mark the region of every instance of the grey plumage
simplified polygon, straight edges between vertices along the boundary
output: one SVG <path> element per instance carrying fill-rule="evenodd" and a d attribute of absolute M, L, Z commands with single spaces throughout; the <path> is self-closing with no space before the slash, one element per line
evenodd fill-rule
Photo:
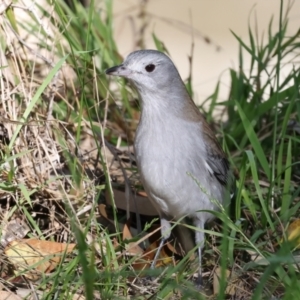
<path fill-rule="evenodd" d="M 170 219 L 175 221 L 186 216 L 191 218 L 195 226 L 199 228 L 195 235 L 198 248 L 200 265 L 199 270 L 199 280 L 201 280 L 201 248 L 204 243 L 204 235 L 203 231 L 205 222 L 213 218 L 212 214 L 200 210 L 217 210 L 218 206 L 212 198 L 222 203 L 225 198 L 226 190 L 232 179 L 229 163 L 215 136 L 204 118 L 190 97 L 175 66 L 169 57 L 162 53 L 154 50 L 142 50 L 131 53 L 120 66 L 112 67 L 105 72 L 109 75 L 121 76 L 130 80 L 137 89 L 141 102 L 141 118 L 137 129 L 134 146 L 136 158 L 143 185 L 149 197 L 159 214 L 161 221 L 163 238 L 157 253 L 156 259 L 164 242 L 170 235 Z M 201 189 L 193 178 L 199 182 Z"/>

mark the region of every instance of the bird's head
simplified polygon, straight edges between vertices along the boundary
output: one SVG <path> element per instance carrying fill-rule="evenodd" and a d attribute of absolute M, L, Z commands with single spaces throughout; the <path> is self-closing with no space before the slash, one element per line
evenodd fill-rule
<path fill-rule="evenodd" d="M 143 93 L 152 92 L 159 93 L 159 91 L 164 91 L 165 93 L 172 89 L 178 87 L 182 88 L 183 83 L 174 64 L 168 56 L 161 52 L 154 50 L 139 50 L 141 51 L 136 51 L 129 54 L 122 64 L 108 69 L 107 69 L 105 74 L 124 77 L 131 81 L 135 86 L 140 94 Z"/>

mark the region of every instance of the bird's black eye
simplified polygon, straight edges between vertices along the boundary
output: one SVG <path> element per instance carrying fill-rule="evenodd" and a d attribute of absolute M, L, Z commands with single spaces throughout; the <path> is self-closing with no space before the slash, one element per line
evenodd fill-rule
<path fill-rule="evenodd" d="M 154 64 L 150 64 L 146 66 L 145 69 L 148 73 L 149 71 L 149 73 L 154 71 L 155 67 L 155 65 Z"/>

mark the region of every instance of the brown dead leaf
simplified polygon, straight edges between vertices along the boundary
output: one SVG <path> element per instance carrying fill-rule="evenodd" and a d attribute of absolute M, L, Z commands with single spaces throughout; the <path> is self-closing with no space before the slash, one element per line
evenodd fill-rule
<path fill-rule="evenodd" d="M 144 252 L 141 257 L 136 260 L 135 261 L 132 265 L 132 267 L 136 270 L 142 270 L 148 268 L 150 268 L 152 262 L 155 256 L 157 249 L 159 245 L 159 241 L 158 240 L 154 242 L 144 251 Z M 170 251 L 166 243 L 161 250 L 155 266 L 157 268 L 171 264 L 174 264 L 174 258 L 167 253 Z"/>
<path fill-rule="evenodd" d="M 294 221 L 288 226 L 286 234 L 287 236 L 287 240 L 291 242 L 295 249 L 300 249 L 300 219 L 297 219 Z"/>
<path fill-rule="evenodd" d="M 144 250 L 135 242 L 129 242 L 126 246 L 126 254 L 132 256 L 139 255 L 143 254 Z M 131 240 L 133 237 L 130 230 L 130 221 L 128 220 L 125 224 L 123 228 L 123 241 L 127 240 Z"/>
<path fill-rule="evenodd" d="M 15 267 L 17 271 L 23 273 L 24 271 L 24 276 L 34 281 L 40 278 L 42 273 L 48 273 L 52 271 L 60 262 L 62 256 L 66 253 L 70 253 L 74 248 L 77 244 L 70 244 L 53 242 L 34 239 L 23 239 L 23 240 L 11 242 L 5 249 L 5 253 L 10 261 Z"/>
<path fill-rule="evenodd" d="M 153 260 L 161 238 L 160 233 L 160 226 L 152 226 L 151 232 L 145 235 L 139 240 L 135 242 L 128 242 L 125 247 L 126 247 L 126 255 L 133 256 L 137 256 L 132 266 L 136 270 L 141 270 L 150 267 Z M 179 255 L 183 251 L 178 251 L 171 242 L 167 242 L 162 249 L 159 257 L 157 261 L 156 267 L 175 263 L 173 258 L 174 254 Z M 133 235 L 130 228 L 130 219 L 124 225 L 120 224 L 123 228 L 123 241 L 129 240 L 133 240 Z M 114 222 L 109 218 L 106 205 L 100 204 L 98 207 L 101 217 L 107 220 L 111 223 Z M 148 239 L 149 241 L 150 245 L 145 251 L 138 245 Z M 114 244 L 115 247 L 119 246 L 118 242 Z"/>
<path fill-rule="evenodd" d="M 134 243 L 130 243 L 132 247 L 138 246 L 140 248 L 135 250 L 137 255 L 141 256 L 136 259 L 132 265 L 135 270 L 142 270 L 150 267 L 160 243 L 161 239 L 160 227 L 155 225 L 151 226 L 151 232 L 144 236 L 138 241 Z M 165 243 L 160 252 L 160 254 L 157 260 L 156 265 L 157 268 L 163 266 L 169 265 L 170 264 L 174 264 L 174 255 L 180 255 L 177 250 L 169 240 L 167 243 Z M 144 241 L 145 239 L 149 239 L 150 244 L 147 249 L 143 251 L 138 245 Z M 125 233 L 129 236 L 131 236 L 131 232 Z M 127 227 L 125 230 L 129 230 Z"/>
<path fill-rule="evenodd" d="M 140 192 L 134 197 L 130 197 L 128 205 L 129 205 L 129 211 L 134 213 L 138 212 L 140 214 L 150 216 L 156 216 L 158 215 L 157 211 L 151 203 L 151 202 L 145 194 L 141 192 Z M 114 203 L 118 209 L 121 209 L 127 211 L 127 202 L 126 200 L 125 191 L 119 190 L 115 188 L 113 188 L 114 198 Z M 110 196 L 107 190 L 106 193 L 106 203 L 110 205 L 114 205 L 113 204 Z"/>
<path fill-rule="evenodd" d="M 160 254 L 157 261 L 156 266 L 158 268 L 162 266 L 164 266 L 175 263 L 174 262 L 173 257 L 168 254 L 169 247 L 168 246 L 169 242 L 167 242 L 162 248 L 160 252 Z M 153 256 L 153 260 L 159 245 L 159 242 L 161 241 L 156 241 L 156 242 L 152 244 L 146 249 L 145 253 L 151 253 L 151 256 Z"/>
<path fill-rule="evenodd" d="M 123 241 L 127 239 L 128 240 L 132 239 L 133 237 L 130 230 L 130 221 L 128 220 L 125 224 L 123 228 Z"/>
<path fill-rule="evenodd" d="M 22 298 L 15 294 L 11 292 L 7 291 L 0 291 L 0 300 L 21 300 Z"/>
<path fill-rule="evenodd" d="M 102 217 L 104 217 L 104 218 L 109 220 L 108 215 L 106 211 L 106 205 L 104 204 L 99 204 L 98 207 L 99 212 Z"/>

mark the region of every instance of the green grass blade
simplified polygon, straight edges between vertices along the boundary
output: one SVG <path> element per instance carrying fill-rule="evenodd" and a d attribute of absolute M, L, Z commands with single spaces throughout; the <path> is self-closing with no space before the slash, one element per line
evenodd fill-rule
<path fill-rule="evenodd" d="M 250 141 L 255 153 L 257 158 L 261 165 L 265 173 L 269 180 L 270 180 L 271 175 L 271 171 L 269 165 L 269 164 L 264 153 L 263 149 L 257 136 L 255 133 L 252 125 L 246 116 L 239 103 L 236 100 L 236 105 L 246 133 Z"/>

